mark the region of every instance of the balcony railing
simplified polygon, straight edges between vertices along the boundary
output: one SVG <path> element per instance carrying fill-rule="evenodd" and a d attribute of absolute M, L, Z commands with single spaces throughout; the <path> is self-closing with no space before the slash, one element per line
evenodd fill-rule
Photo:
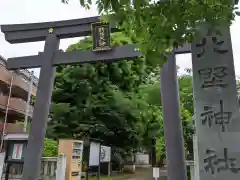
<path fill-rule="evenodd" d="M 10 99 L 9 106 L 9 111 L 13 111 L 17 113 L 21 113 L 21 114 L 25 115 L 26 105 L 26 101 L 22 100 L 23 99 L 15 98 L 11 97 Z M 8 96 L 4 95 L 0 95 L 0 108 L 5 110 L 7 106 Z M 33 107 L 31 106 L 29 106 L 29 114 L 27 114 L 31 117 L 32 117 L 33 109 Z"/>
<path fill-rule="evenodd" d="M 1 63 L 0 66 L 0 80 L 7 84 L 9 84 L 11 79 L 11 74 Z"/>
<path fill-rule="evenodd" d="M 22 89 L 24 89 L 27 93 L 29 90 L 29 82 L 24 79 L 20 76 L 16 74 L 16 76 L 14 77 L 12 86 L 15 87 L 13 86 L 20 87 Z M 36 86 L 32 86 L 32 95 L 36 96 L 36 92 L 37 90 Z"/>
<path fill-rule="evenodd" d="M 16 71 L 21 77 L 22 75 L 22 78 L 29 82 L 31 77 L 31 72 L 27 71 L 29 70 L 23 69 L 22 70 Z M 38 78 L 35 76 L 33 76 L 33 85 L 37 87 L 38 85 Z"/>
<path fill-rule="evenodd" d="M 5 128 L 5 134 L 14 133 L 22 133 L 23 131 L 23 125 L 24 127 L 23 123 L 19 124 L 21 123 L 6 123 Z M 4 123 L 1 123 L 0 125 L 0 129 L 1 135 L 4 128 Z"/>
<path fill-rule="evenodd" d="M 28 82 L 25 76 L 23 78 L 23 73 L 21 72 L 12 72 L 8 71 L 4 65 L 2 64 L 0 64 L 0 81 L 2 81 L 7 84 L 10 85 L 11 80 L 12 76 L 14 76 L 13 83 L 12 85 L 18 87 L 19 87 L 27 92 L 28 92 L 29 86 L 29 80 Z M 37 87 L 36 80 L 36 76 L 33 80 L 32 94 L 35 96 L 36 95 Z"/>

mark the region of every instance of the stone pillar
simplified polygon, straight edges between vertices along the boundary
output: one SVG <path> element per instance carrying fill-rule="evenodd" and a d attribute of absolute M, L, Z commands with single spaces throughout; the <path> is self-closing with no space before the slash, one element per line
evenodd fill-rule
<path fill-rule="evenodd" d="M 201 180 L 240 180 L 240 122 L 239 109 L 237 101 L 237 96 L 235 75 L 233 57 L 230 33 L 230 30 L 228 26 L 221 27 L 216 30 L 205 24 L 201 29 L 198 39 L 192 45 L 193 80 L 194 98 L 195 105 L 196 131 L 198 153 L 199 169 L 199 175 Z"/>
<path fill-rule="evenodd" d="M 66 155 L 62 154 L 63 155 L 59 155 L 57 159 L 57 163 L 56 176 L 56 180 L 65 180 L 66 165 L 67 161 Z"/>
<path fill-rule="evenodd" d="M 194 158 L 194 180 L 199 180 L 199 166 L 198 153 L 197 142 L 197 138 L 195 134 L 193 136 L 193 144 Z"/>
<path fill-rule="evenodd" d="M 195 173 L 194 164 L 193 164 L 189 166 L 190 170 L 190 174 L 191 180 L 195 180 Z M 194 163 L 194 162 L 193 161 L 193 163 Z"/>

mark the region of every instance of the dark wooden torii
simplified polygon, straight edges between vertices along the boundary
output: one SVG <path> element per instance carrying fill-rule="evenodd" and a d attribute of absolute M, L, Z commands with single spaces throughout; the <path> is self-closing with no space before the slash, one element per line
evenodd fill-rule
<path fill-rule="evenodd" d="M 23 43 L 41 41 L 45 41 L 44 52 L 40 53 L 37 55 L 9 58 L 7 61 L 7 68 L 10 70 L 19 69 L 36 68 L 40 67 L 41 69 L 39 78 L 38 89 L 35 102 L 31 129 L 29 137 L 28 144 L 24 161 L 23 176 L 22 180 L 36 180 L 39 176 L 41 159 L 43 151 L 44 138 L 46 132 L 48 116 L 51 102 L 51 98 L 55 76 L 56 66 L 64 64 L 88 63 L 92 63 L 100 61 L 114 61 L 122 59 L 131 59 L 140 56 L 141 54 L 134 45 L 125 45 L 117 47 L 111 47 L 109 43 L 110 41 L 110 31 L 114 32 L 119 31 L 114 23 L 106 25 L 100 22 L 99 16 L 87 18 L 53 22 L 24 24 L 8 25 L 2 25 L 1 30 L 5 35 L 5 39 L 10 43 Z M 105 46 L 110 47 L 107 50 L 100 46 L 100 51 L 82 51 L 84 50 L 69 52 L 63 52 L 59 50 L 59 45 L 60 39 L 76 37 L 89 36 L 94 31 L 93 37 L 97 40 L 93 42 L 93 46 L 97 47 L 99 42 L 104 39 L 107 41 Z M 178 49 L 173 53 L 178 54 L 189 53 L 191 50 L 190 44 Z M 105 33 L 104 37 L 100 38 L 100 29 Z"/>

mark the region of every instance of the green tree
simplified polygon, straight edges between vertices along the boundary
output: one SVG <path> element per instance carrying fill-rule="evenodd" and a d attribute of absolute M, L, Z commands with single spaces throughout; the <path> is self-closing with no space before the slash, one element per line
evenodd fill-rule
<path fill-rule="evenodd" d="M 144 104 L 145 108 L 142 108 L 141 111 L 142 118 L 141 121 L 138 121 L 138 125 L 139 125 L 138 129 L 141 130 L 140 135 L 141 133 L 140 137 L 142 138 L 141 144 L 141 147 L 145 149 L 146 150 L 150 150 L 151 146 L 151 142 L 153 137 L 157 137 L 163 135 L 162 118 L 162 107 L 157 104 L 151 104 L 149 98 L 149 93 L 151 92 L 153 84 L 149 82 L 140 86 L 139 85 L 138 91 L 134 93 L 133 97 L 137 99 L 142 104 Z M 152 93 L 151 97 L 155 95 L 153 94 Z M 159 92 L 158 91 L 158 95 L 157 98 L 159 96 Z"/>
<path fill-rule="evenodd" d="M 186 74 L 178 77 L 179 85 L 180 103 L 181 113 L 181 117 L 183 129 L 183 133 L 185 144 L 185 150 L 187 158 L 188 159 L 192 159 L 193 157 L 193 150 L 192 137 L 193 133 L 192 118 L 194 112 L 193 107 L 193 103 L 192 82 L 192 77 L 190 74 Z M 145 93 L 141 93 L 146 95 L 145 99 L 151 106 L 155 107 L 155 113 L 157 108 L 161 114 L 161 104 L 160 87 L 159 80 L 147 85 L 144 85 L 142 89 Z M 159 159 L 164 159 L 165 157 L 165 150 L 164 135 L 163 126 L 162 115 L 159 115 L 160 119 L 160 121 L 159 119 L 160 125 L 159 125 L 161 130 L 158 134 L 157 143 L 157 155 Z M 156 79 L 159 78 L 158 76 Z"/>
<path fill-rule="evenodd" d="M 183 0 L 172 1 L 172 0 L 128 0 L 98 0 L 94 1 L 90 0 L 80 0 L 81 5 L 88 8 L 94 3 L 96 2 L 100 14 L 104 14 L 103 20 L 108 21 L 113 21 L 118 23 L 119 27 L 125 31 L 129 37 L 133 36 L 138 38 L 140 47 L 142 52 L 151 56 L 151 59 L 155 58 L 155 60 L 162 64 L 162 62 L 159 58 L 159 52 L 170 53 L 174 47 L 182 46 L 185 43 L 191 43 L 193 39 L 197 34 L 199 25 L 205 22 L 207 22 L 214 26 L 221 24 L 230 24 L 235 17 L 235 15 L 240 15 L 238 7 L 233 5 L 233 2 L 238 3 L 238 0 L 233 1 L 227 0 Z M 61 0 L 64 2 L 68 2 L 70 0 Z"/>
<path fill-rule="evenodd" d="M 161 142 L 164 141 L 163 134 L 163 129 L 159 77 L 159 66 L 152 64 L 150 59 L 142 57 L 130 61 L 124 60 L 117 62 L 109 63 L 83 64 L 75 66 L 62 66 L 57 68 L 57 74 L 52 99 L 51 118 L 47 132 L 47 137 L 55 139 L 62 138 L 75 138 L 82 139 L 90 137 L 99 138 L 103 140 L 107 144 L 123 149 L 127 151 L 133 148 L 144 148 L 149 150 L 152 136 L 158 137 Z M 184 134 L 186 146 L 186 150 L 191 156 L 191 140 L 192 130 L 189 121 L 192 115 L 192 93 L 191 76 L 179 77 L 182 117 L 184 129 Z M 115 45 L 130 44 L 137 41 L 135 39 L 127 38 L 121 33 L 112 34 L 112 40 Z M 91 39 L 87 38 L 69 47 L 68 51 L 91 49 Z M 165 156 L 164 145 L 162 143 L 160 150 L 161 157 Z"/>
<path fill-rule="evenodd" d="M 51 120 L 48 127 L 47 136 L 51 138 L 84 138 L 93 137 L 102 139 L 108 144 L 127 149 L 141 145 L 143 140 L 142 135 L 144 131 L 138 127 L 146 128 L 141 124 L 146 122 L 146 116 L 148 109 L 148 104 L 139 97 L 135 95 L 140 85 L 148 82 L 150 73 L 154 67 L 150 66 L 145 58 L 137 58 L 133 60 L 122 60 L 118 62 L 109 63 L 83 64 L 75 66 L 64 66 L 58 67 L 52 99 L 53 101 L 51 111 Z M 121 33 L 117 33 L 112 36 L 112 43 L 116 45 L 133 43 L 135 39 L 127 38 Z M 86 50 L 91 48 L 91 39 L 87 38 L 69 47 L 68 51 L 78 50 L 82 49 Z"/>
<path fill-rule="evenodd" d="M 187 109 L 193 116 L 194 112 L 193 101 L 193 97 L 192 80 L 192 76 L 189 74 L 185 74 L 187 75 L 181 75 L 179 78 L 179 92 L 181 101 L 185 109 Z"/>

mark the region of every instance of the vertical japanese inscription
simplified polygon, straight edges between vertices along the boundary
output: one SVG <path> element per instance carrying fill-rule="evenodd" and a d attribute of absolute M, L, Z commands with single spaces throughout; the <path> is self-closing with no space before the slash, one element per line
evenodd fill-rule
<path fill-rule="evenodd" d="M 96 23 L 92 24 L 92 35 L 93 41 L 92 47 L 93 51 L 104 51 L 109 50 L 111 49 L 110 38 L 110 25 L 108 24 L 102 23 L 98 22 L 100 23 Z"/>
<path fill-rule="evenodd" d="M 237 163 L 236 158 L 230 157 L 229 157 L 228 153 L 228 149 L 226 148 L 224 148 L 223 157 L 220 157 L 216 155 L 216 151 L 213 149 L 206 149 L 205 151 L 205 155 L 206 155 L 204 159 L 204 168 L 206 172 L 211 172 L 209 173 L 214 174 L 218 172 L 225 171 L 231 171 L 231 172 L 236 174 L 237 173 L 240 171 L 240 168 L 236 167 L 237 165 Z"/>
<path fill-rule="evenodd" d="M 200 87 L 203 89 L 211 88 L 216 87 L 221 88 L 225 88 L 229 85 L 226 81 L 226 77 L 228 76 L 228 67 L 226 66 L 216 66 L 214 67 L 210 67 L 198 69 L 197 74 L 198 72 L 200 83 Z M 220 125 L 221 127 L 221 131 L 224 132 L 226 131 L 226 125 L 229 124 L 232 116 L 232 112 L 225 112 L 223 106 L 223 100 L 220 100 L 220 111 L 216 113 L 211 105 L 207 105 L 202 108 L 204 108 L 204 112 L 202 112 L 200 116 L 201 116 L 202 125 L 206 125 L 210 128 L 211 128 L 213 124 Z M 217 36 L 220 37 L 222 36 L 221 32 L 217 31 L 213 31 L 212 29 L 208 29 L 206 36 L 202 38 L 201 43 L 196 45 L 197 48 L 200 48 L 200 50 L 197 54 L 197 58 L 199 58 L 203 57 L 206 51 L 205 50 L 207 43 L 211 44 L 212 42 L 211 48 L 212 46 L 212 53 L 224 54 L 228 52 L 228 50 L 221 48 L 225 41 L 219 40 L 218 41 Z"/>
<path fill-rule="evenodd" d="M 195 46 L 201 50 L 197 53 L 197 58 L 199 58 L 203 57 L 206 51 L 206 45 L 208 42 L 207 42 L 210 38 L 210 42 L 208 43 L 212 43 L 213 45 L 213 52 L 216 53 L 220 54 L 224 54 L 228 52 L 228 50 L 222 48 L 222 46 L 224 43 L 224 41 L 222 40 L 218 40 L 217 36 L 222 36 L 222 33 L 218 31 L 213 31 L 213 29 L 208 29 L 208 31 L 205 38 L 204 36 L 200 41 L 200 43 L 197 43 Z"/>
<path fill-rule="evenodd" d="M 223 88 L 227 87 L 228 84 L 225 82 L 223 81 L 226 79 L 224 79 L 228 74 L 228 68 L 224 66 L 218 66 L 220 67 L 208 68 L 203 68 L 198 70 L 198 74 L 201 82 L 201 88 L 206 89 L 204 88 L 219 87 Z"/>
<path fill-rule="evenodd" d="M 201 26 L 201 38 L 196 42 L 192 44 L 193 53 L 193 78 L 194 82 L 196 111 L 197 112 L 196 133 L 198 140 L 199 157 L 196 159 L 199 159 L 199 179 L 212 179 L 225 180 L 226 176 L 229 176 L 229 179 L 234 180 L 239 179 L 240 166 L 239 161 L 239 151 L 234 144 L 239 144 L 235 137 L 231 139 L 231 136 L 237 136 L 232 134 L 233 128 L 234 125 L 234 132 L 238 125 L 235 120 L 236 116 L 235 104 L 234 100 L 236 95 L 235 84 L 234 70 L 230 37 L 229 27 L 221 27 L 221 32 L 211 29 L 205 29 L 206 25 Z"/>
<path fill-rule="evenodd" d="M 215 112 L 212 106 L 204 106 L 204 111 L 205 112 L 201 113 L 201 117 L 202 125 L 206 125 L 210 128 L 211 128 L 213 123 L 217 125 L 220 125 L 222 133 L 226 131 L 226 125 L 229 124 L 232 116 L 232 112 L 228 112 L 224 111 L 224 107 L 223 100 L 220 100 L 220 111 Z"/>

